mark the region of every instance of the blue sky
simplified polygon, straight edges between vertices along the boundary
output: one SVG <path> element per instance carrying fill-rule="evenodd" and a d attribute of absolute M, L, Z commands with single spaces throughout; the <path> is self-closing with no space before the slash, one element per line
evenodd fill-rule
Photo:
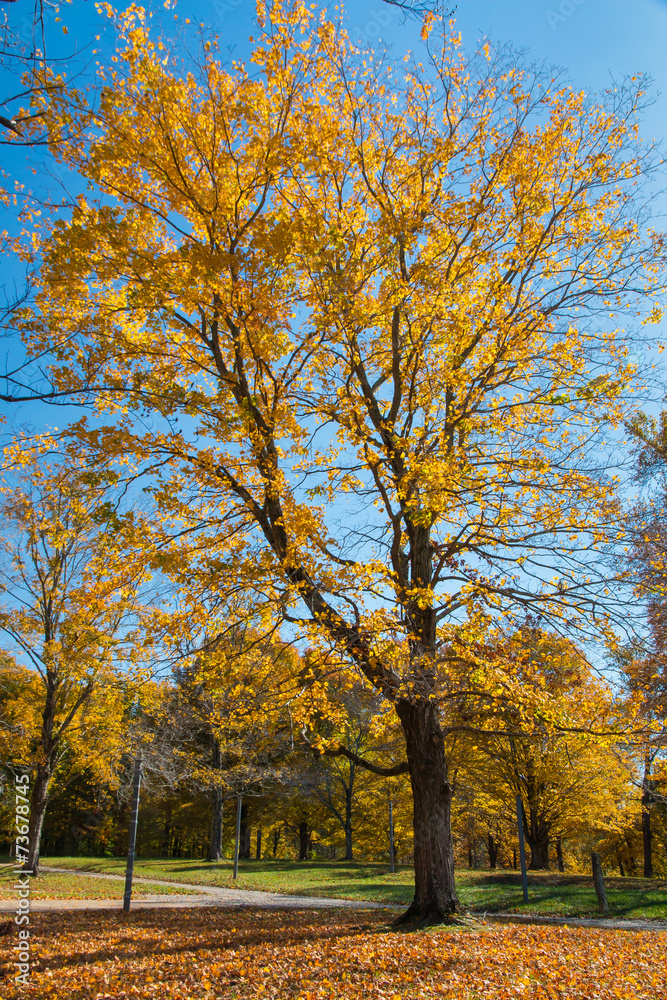
<path fill-rule="evenodd" d="M 454 16 L 466 48 L 472 52 L 483 37 L 525 50 L 529 60 L 546 61 L 564 70 L 573 84 L 590 92 L 606 88 L 614 77 L 646 72 L 652 78 L 655 101 L 645 114 L 643 137 L 662 139 L 667 133 L 667 0 L 460 0 Z M 233 58 L 244 59 L 250 52 L 249 36 L 257 31 L 254 26 L 255 0 L 169 0 L 173 8 L 166 11 L 162 0 L 144 0 L 166 35 L 174 35 L 176 13 L 181 23 L 187 17 L 220 35 L 221 48 L 233 47 Z M 397 54 L 420 47 L 419 24 L 405 19 L 401 11 L 378 0 L 357 0 L 347 6 L 349 33 L 376 48 L 386 44 Z M 78 48 L 81 55 L 71 62 L 71 70 L 81 65 L 81 59 L 94 62 L 95 36 L 105 24 L 96 12 L 94 0 L 72 0 L 71 4 L 61 3 L 59 24 L 52 9 L 47 16 L 48 54 L 66 57 Z M 53 185 L 46 151 L 13 150 L 0 146 L 0 164 L 13 176 L 43 190 Z M 22 421 L 63 425 L 76 415 L 71 408 L 60 409 L 32 404 L 0 406 L 14 426 Z M 0 3 L 0 17 L 7 16 L 11 25 L 26 32 L 34 0 L 19 0 L 11 4 Z M 20 281 L 21 271 L 4 261 L 0 285 Z M 0 67 L 0 100 L 18 86 Z M 62 33 L 62 24 L 67 24 L 68 35 Z M 30 168 L 37 168 L 37 179 Z M 105 34 L 112 43 L 111 31 Z"/>

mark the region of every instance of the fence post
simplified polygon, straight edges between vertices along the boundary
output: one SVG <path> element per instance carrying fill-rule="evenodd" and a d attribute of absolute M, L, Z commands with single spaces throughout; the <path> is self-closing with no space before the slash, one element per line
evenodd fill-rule
<path fill-rule="evenodd" d="M 389 800 L 389 815 L 390 837 L 390 870 L 393 874 L 395 870 L 394 840 L 393 804 L 391 797 Z"/>
<path fill-rule="evenodd" d="M 522 877 L 523 901 L 528 903 L 527 875 L 523 823 L 523 809 L 521 796 L 517 795 L 516 803 L 519 841 L 520 857 Z"/>
<path fill-rule="evenodd" d="M 139 755 L 135 761 L 133 788 L 132 810 L 129 830 L 127 863 L 123 905 L 124 912 L 129 912 L 131 900 L 137 829 L 142 759 Z"/>
<path fill-rule="evenodd" d="M 238 794 L 237 799 L 236 835 L 235 840 L 234 866 L 233 873 L 233 879 L 236 880 L 238 873 L 239 848 L 241 819 L 242 801 L 242 797 Z"/>

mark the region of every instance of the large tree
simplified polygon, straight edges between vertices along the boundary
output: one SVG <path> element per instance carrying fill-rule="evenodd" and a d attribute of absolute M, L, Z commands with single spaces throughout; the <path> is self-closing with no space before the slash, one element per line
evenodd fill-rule
<path fill-rule="evenodd" d="M 56 153 L 90 182 L 90 194 L 41 228 L 22 250 L 35 264 L 36 306 L 18 317 L 30 352 L 56 352 L 50 375 L 58 392 L 93 402 L 107 421 L 74 429 L 102 454 L 146 466 L 168 531 L 182 533 L 162 565 L 224 591 L 250 587 L 316 644 L 334 649 L 336 670 L 359 678 L 393 704 L 405 736 L 406 760 L 379 773 L 409 772 L 414 800 L 415 895 L 407 921 L 443 920 L 458 910 L 451 835 L 451 789 L 440 705 L 456 691 L 462 659 L 466 683 L 485 686 L 490 697 L 522 698 L 523 690 L 500 663 L 468 669 L 491 622 L 536 610 L 567 628 L 602 626 L 604 615 L 588 615 L 608 585 L 594 555 L 616 529 L 615 486 L 596 463 L 597 434 L 618 420 L 631 373 L 616 317 L 652 291 L 662 259 L 662 241 L 645 227 L 638 197 L 653 154 L 635 140 L 643 84 L 631 81 L 593 103 L 561 82 L 486 48 L 470 61 L 446 25 L 429 17 L 422 32 L 425 65 L 358 54 L 339 25 L 304 4 L 259 4 L 260 33 L 249 68 L 221 65 L 212 40 L 186 69 L 149 34 L 138 7 L 118 17 L 121 44 L 96 107 L 72 89 L 52 89 L 39 98 L 49 123 L 77 122 Z M 149 414 L 154 425 L 146 432 L 137 418 Z"/>

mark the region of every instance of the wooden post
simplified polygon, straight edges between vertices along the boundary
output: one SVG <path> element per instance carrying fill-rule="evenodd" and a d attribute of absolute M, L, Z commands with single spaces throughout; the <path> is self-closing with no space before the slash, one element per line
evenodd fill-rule
<path fill-rule="evenodd" d="M 528 902 L 527 874 L 523 825 L 523 809 L 521 796 L 517 794 L 516 802 L 518 829 L 520 857 L 522 877 L 523 897 L 523 902 Z"/>
<path fill-rule="evenodd" d="M 137 828 L 142 761 L 140 756 L 135 759 L 132 810 L 129 831 L 126 876 L 123 905 L 124 912 L 129 912 L 131 899 Z"/>
<path fill-rule="evenodd" d="M 593 881 L 598 901 L 598 909 L 601 914 L 606 916 L 609 911 L 604 884 L 600 858 L 598 853 L 591 852 Z"/>
<path fill-rule="evenodd" d="M 395 870 L 394 840 L 393 804 L 391 797 L 389 800 L 389 816 L 390 838 L 390 870 L 393 874 Z"/>
<path fill-rule="evenodd" d="M 233 879 L 237 880 L 238 870 L 239 849 L 240 837 L 241 816 L 242 804 L 242 798 L 239 794 L 237 797 L 237 807 L 236 828 L 235 847 L 234 860 Z"/>

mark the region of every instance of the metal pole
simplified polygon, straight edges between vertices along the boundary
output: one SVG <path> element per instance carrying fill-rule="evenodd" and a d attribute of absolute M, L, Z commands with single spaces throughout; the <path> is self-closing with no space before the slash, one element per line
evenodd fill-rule
<path fill-rule="evenodd" d="M 233 879 L 237 879 L 238 871 L 239 848 L 240 838 L 241 815 L 242 803 L 242 798 L 239 794 L 237 798 L 236 836 L 235 839 L 234 867 L 233 872 Z"/>
<path fill-rule="evenodd" d="M 140 755 L 135 760 L 133 787 L 133 796 L 131 817 L 129 831 L 127 864 L 123 906 L 124 912 L 129 912 L 131 899 L 136 840 L 142 763 Z"/>
<path fill-rule="evenodd" d="M 393 803 L 391 797 L 389 800 L 389 815 L 390 837 L 390 870 L 393 874 L 395 870 L 394 843 L 394 834 L 393 811 Z"/>
<path fill-rule="evenodd" d="M 523 809 L 521 796 L 517 794 L 516 803 L 519 841 L 521 869 L 522 875 L 523 898 L 524 902 L 528 902 L 528 898 L 527 875 L 524 836 L 523 825 Z"/>

